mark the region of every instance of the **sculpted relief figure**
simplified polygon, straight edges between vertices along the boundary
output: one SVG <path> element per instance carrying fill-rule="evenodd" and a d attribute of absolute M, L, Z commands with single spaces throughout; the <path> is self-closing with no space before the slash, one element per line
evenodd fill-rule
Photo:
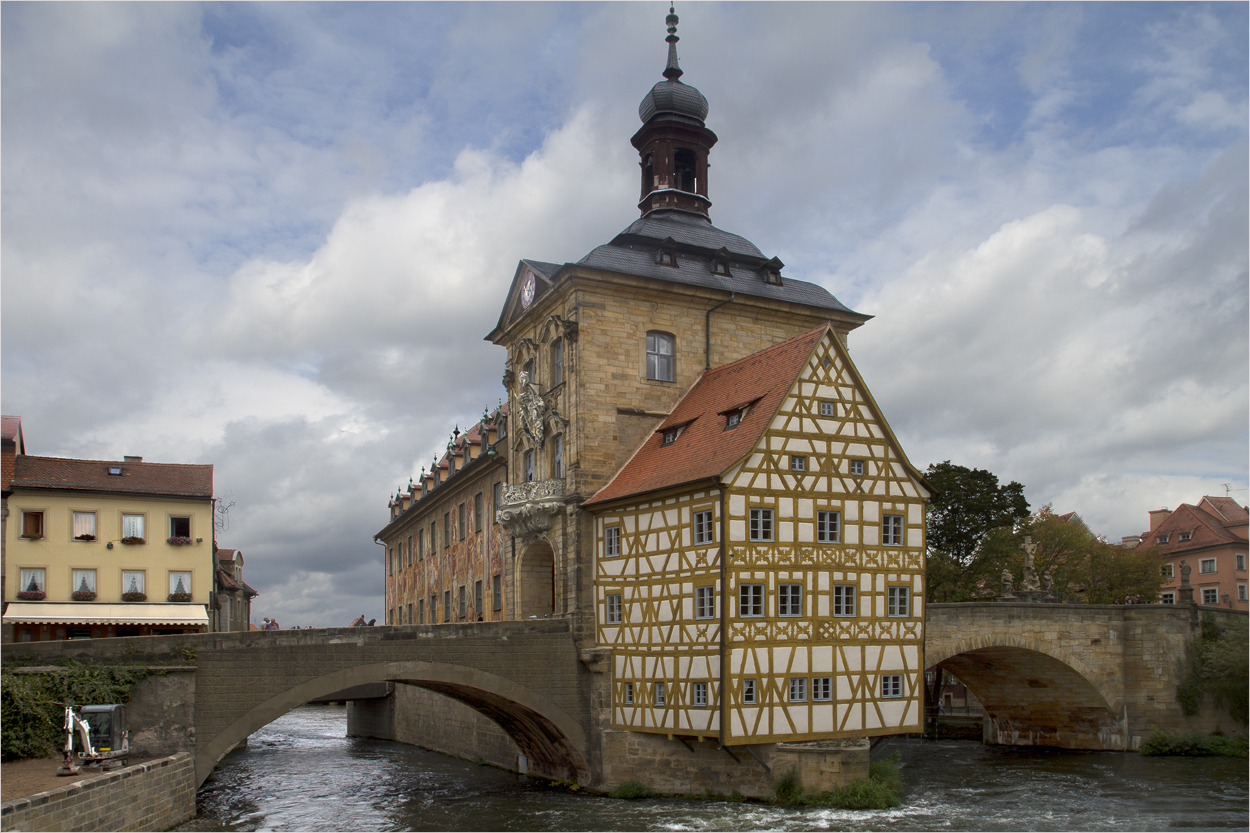
<path fill-rule="evenodd" d="M 542 448 L 544 441 L 544 427 L 546 406 L 543 398 L 536 385 L 531 382 L 528 373 L 522 371 L 519 376 L 519 389 L 517 397 L 523 430 L 530 436 L 537 447 Z"/>
<path fill-rule="evenodd" d="M 1011 573 L 1008 569 L 1004 569 L 1002 573 L 1001 582 L 1001 596 L 1005 598 L 1013 596 L 1014 589 L 1013 586 L 1013 577 Z"/>
<path fill-rule="evenodd" d="M 1034 562 L 1034 556 L 1037 545 L 1032 541 L 1031 537 L 1026 537 L 1023 547 L 1026 554 L 1023 577 L 1021 584 L 1021 589 L 1025 591 L 1040 591 L 1041 587 L 1036 574 Z"/>

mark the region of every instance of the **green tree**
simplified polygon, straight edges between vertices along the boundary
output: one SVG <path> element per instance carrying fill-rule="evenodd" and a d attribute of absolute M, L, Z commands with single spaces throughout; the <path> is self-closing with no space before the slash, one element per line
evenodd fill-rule
<path fill-rule="evenodd" d="M 956 465 L 948 461 L 930 465 L 925 477 L 937 492 L 930 501 L 927 522 L 927 562 L 926 577 L 927 597 L 930 602 L 952 602 L 976 600 L 985 596 L 987 583 L 997 590 L 1001 567 L 994 571 L 995 561 L 982 547 L 988 533 L 1001 528 L 1009 530 L 1029 516 L 1029 507 L 1020 483 L 1014 481 L 1001 486 L 997 477 L 989 471 Z"/>
<path fill-rule="evenodd" d="M 1093 534 L 1077 516 L 1056 516 L 1048 504 L 1011 530 L 999 529 L 987 536 L 982 555 L 987 567 L 1001 576 L 1002 569 L 1008 569 L 1019 587 L 1025 563 L 1024 539 L 1031 536 L 1034 546 L 1034 569 L 1039 579 L 1050 576 L 1055 594 L 1093 604 L 1118 604 L 1156 600 L 1163 582 L 1157 559 L 1116 546 Z"/>

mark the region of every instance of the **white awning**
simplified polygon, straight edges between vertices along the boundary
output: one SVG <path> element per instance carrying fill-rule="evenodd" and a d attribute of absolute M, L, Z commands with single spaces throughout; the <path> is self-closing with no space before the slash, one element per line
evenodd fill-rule
<path fill-rule="evenodd" d="M 4 624 L 87 624 L 208 626 L 209 620 L 205 606 L 192 604 L 149 604 L 143 603 L 115 604 L 32 602 L 14 602 L 9 604 L 3 616 Z"/>

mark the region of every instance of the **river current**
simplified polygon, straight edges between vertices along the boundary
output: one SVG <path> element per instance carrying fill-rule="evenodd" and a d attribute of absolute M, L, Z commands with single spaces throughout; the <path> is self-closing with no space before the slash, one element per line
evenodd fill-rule
<path fill-rule="evenodd" d="M 176 829 L 182 831 L 338 831 L 757 830 L 929 830 L 933 831 L 1200 830 L 1245 830 L 1250 823 L 1246 762 L 1240 759 L 1146 758 L 1131 754 L 989 747 L 966 741 L 891 740 L 877 746 L 873 758 L 898 752 L 905 789 L 900 807 L 885 811 L 852 811 L 659 798 L 626 802 L 575 792 L 533 779 L 393 742 L 345 737 L 347 711 L 341 706 L 303 706 L 252 735 L 248 746 L 230 754 L 198 793 L 198 818 Z"/>

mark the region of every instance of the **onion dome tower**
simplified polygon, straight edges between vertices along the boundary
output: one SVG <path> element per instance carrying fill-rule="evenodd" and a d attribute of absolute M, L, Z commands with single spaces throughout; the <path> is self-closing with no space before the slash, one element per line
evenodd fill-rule
<path fill-rule="evenodd" d="M 707 187 L 708 155 L 718 138 L 704 123 L 708 110 L 707 100 L 697 89 L 680 81 L 682 73 L 676 51 L 678 17 L 671 6 L 666 20 L 667 28 L 668 58 L 663 81 L 658 82 L 645 96 L 639 106 L 639 115 L 643 125 L 630 141 L 641 155 L 641 199 L 639 206 L 642 215 L 661 209 L 686 211 L 707 217 L 710 204 Z"/>

